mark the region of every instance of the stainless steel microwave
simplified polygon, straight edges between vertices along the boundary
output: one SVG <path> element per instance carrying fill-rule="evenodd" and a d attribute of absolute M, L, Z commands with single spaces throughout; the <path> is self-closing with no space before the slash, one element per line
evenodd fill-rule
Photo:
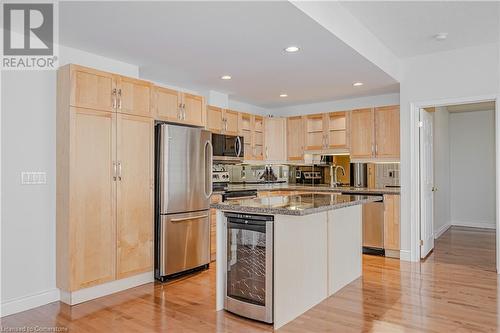
<path fill-rule="evenodd" d="M 244 156 L 244 138 L 241 136 L 235 136 L 219 134 L 212 133 L 213 159 L 215 161 L 242 161 Z"/>

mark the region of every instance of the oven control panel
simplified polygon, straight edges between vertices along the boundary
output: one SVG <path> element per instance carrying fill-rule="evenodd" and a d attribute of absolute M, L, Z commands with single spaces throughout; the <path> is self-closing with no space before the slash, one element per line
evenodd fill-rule
<path fill-rule="evenodd" d="M 212 174 L 212 181 L 215 183 L 227 183 L 230 181 L 229 172 L 225 171 L 213 171 Z"/>

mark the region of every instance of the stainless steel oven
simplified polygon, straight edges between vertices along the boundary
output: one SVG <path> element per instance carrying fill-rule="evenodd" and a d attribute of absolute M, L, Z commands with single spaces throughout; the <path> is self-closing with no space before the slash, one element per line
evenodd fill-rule
<path fill-rule="evenodd" d="M 234 161 L 238 162 L 243 160 L 244 154 L 244 138 L 241 136 L 235 136 L 219 134 L 212 133 L 213 160 L 218 161 Z"/>
<path fill-rule="evenodd" d="M 269 323 L 273 323 L 273 216 L 255 215 L 236 213 L 225 213 L 227 220 L 227 258 L 224 309 L 244 317 Z"/>

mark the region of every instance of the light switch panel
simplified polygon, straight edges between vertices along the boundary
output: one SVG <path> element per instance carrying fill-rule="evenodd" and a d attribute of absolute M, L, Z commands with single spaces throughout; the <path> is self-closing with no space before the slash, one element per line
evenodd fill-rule
<path fill-rule="evenodd" d="M 47 183 L 47 179 L 46 172 L 21 172 L 21 184 L 26 185 L 36 185 L 45 184 Z"/>

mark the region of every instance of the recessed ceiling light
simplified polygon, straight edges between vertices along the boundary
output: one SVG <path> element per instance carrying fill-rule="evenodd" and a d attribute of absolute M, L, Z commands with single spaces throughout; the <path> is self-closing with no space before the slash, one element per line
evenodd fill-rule
<path fill-rule="evenodd" d="M 292 53 L 298 52 L 301 49 L 297 46 L 289 46 L 284 49 L 285 52 Z"/>
<path fill-rule="evenodd" d="M 284 93 L 283 93 L 278 96 L 282 98 L 288 97 L 288 95 Z"/>
<path fill-rule="evenodd" d="M 447 39 L 448 35 L 448 33 L 444 32 L 440 32 L 442 33 L 436 33 L 438 34 L 434 35 L 434 39 L 438 41 L 443 41 Z"/>
<path fill-rule="evenodd" d="M 230 80 L 232 77 L 229 75 L 224 75 L 220 77 L 222 78 L 220 79 L 225 80 Z"/>
<path fill-rule="evenodd" d="M 363 83 L 361 82 L 356 82 L 352 84 L 354 85 L 352 86 L 356 87 L 363 86 Z"/>

